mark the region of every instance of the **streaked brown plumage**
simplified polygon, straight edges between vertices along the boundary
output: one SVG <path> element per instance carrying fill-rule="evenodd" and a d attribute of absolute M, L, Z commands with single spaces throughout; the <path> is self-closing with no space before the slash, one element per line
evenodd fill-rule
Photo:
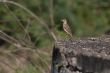
<path fill-rule="evenodd" d="M 63 28 L 66 33 L 71 37 L 73 36 L 70 28 L 68 24 L 66 19 L 62 19 L 63 24 Z"/>

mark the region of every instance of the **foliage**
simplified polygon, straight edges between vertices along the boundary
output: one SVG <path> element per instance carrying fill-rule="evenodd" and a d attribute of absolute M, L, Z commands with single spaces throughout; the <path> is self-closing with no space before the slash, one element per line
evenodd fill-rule
<path fill-rule="evenodd" d="M 51 31 L 53 31 L 56 33 L 56 37 L 60 36 L 60 38 L 66 38 L 66 35 L 62 28 L 62 26 L 61 19 L 66 18 L 71 27 L 72 33 L 73 31 L 74 36 L 78 37 L 93 36 L 101 35 L 105 33 L 106 31 L 110 30 L 110 9 L 109 0 L 12 0 L 15 2 L 25 7 L 30 11 L 32 11 L 33 12 L 31 13 L 28 12 L 21 7 L 8 3 L 0 3 L 0 32 L 1 30 L 6 33 L 10 36 L 14 38 L 20 42 L 22 41 L 23 43 L 21 44 L 25 43 L 28 47 L 30 45 L 34 46 L 34 48 L 32 47 L 30 48 L 35 49 L 35 47 L 42 49 L 40 48 L 51 48 L 54 42 L 51 35 Z M 29 66 L 29 68 L 30 72 L 28 71 L 30 73 L 34 73 L 35 69 L 31 66 Z M 12 47 L 14 46 L 5 44 L 5 46 L 7 46 L 10 48 L 14 48 Z M 19 70 L 18 68 L 17 73 L 21 73 L 23 72 L 19 72 Z M 33 17 L 32 13 L 35 15 Z M 49 50 L 51 49 L 46 49 Z M 24 71 L 23 73 L 25 73 Z"/>

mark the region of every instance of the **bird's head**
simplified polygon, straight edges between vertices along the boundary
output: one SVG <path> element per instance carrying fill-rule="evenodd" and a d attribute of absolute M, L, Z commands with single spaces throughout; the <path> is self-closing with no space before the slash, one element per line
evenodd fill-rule
<path fill-rule="evenodd" d="M 62 19 L 61 21 L 66 24 L 67 22 L 67 20 L 66 19 Z"/>

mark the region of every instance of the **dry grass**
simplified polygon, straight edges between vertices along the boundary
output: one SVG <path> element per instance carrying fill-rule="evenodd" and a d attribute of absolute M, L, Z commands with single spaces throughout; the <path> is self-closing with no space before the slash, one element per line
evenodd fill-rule
<path fill-rule="evenodd" d="M 39 51 L 35 50 L 37 51 L 33 50 L 35 51 L 24 49 L 26 50 L 22 49 L 18 49 L 20 50 L 12 51 L 14 52 L 5 50 L 0 50 L 0 70 L 1 68 L 0 73 L 16 73 L 16 71 L 20 73 L 25 73 L 28 69 L 30 72 L 28 73 L 47 73 L 49 72 L 50 66 L 49 61 L 50 63 L 49 55 L 48 53 L 40 51 L 39 49 Z M 31 68 L 30 70 L 27 68 Z M 46 72 L 47 70 L 48 72 Z M 36 72 L 33 72 L 34 71 Z"/>
<path fill-rule="evenodd" d="M 0 49 L 0 73 L 49 73 L 50 69 L 50 62 L 51 64 L 50 60 L 52 59 L 50 59 L 51 55 L 50 57 L 51 52 L 50 49 L 44 48 L 46 49 L 38 49 L 38 48 L 36 49 L 37 46 L 35 46 L 34 42 L 31 41 L 31 37 L 30 37 L 28 29 L 29 29 L 29 25 L 28 23 L 30 22 L 28 19 L 27 26 L 25 27 L 18 21 L 20 21 L 17 17 L 13 12 L 14 11 L 11 11 L 7 4 L 11 4 L 17 6 L 22 9 L 24 10 L 31 15 L 41 24 L 42 24 L 42 27 L 45 27 L 47 30 L 49 35 L 55 39 L 56 41 L 56 37 L 53 32 L 49 29 L 48 24 L 47 24 L 41 19 L 36 15 L 28 9 L 25 7 L 17 3 L 12 1 L 4 0 L 3 1 L 1 0 L 0 2 L 4 3 L 4 4 L 6 8 L 15 19 L 16 23 L 19 25 L 22 30 L 23 33 L 24 31 L 24 36 L 25 38 L 21 40 L 17 39 L 1 30 L 0 31 L 0 39 L 2 39 L 8 43 L 8 48 L 4 47 L 0 47 L 1 51 Z M 51 14 L 50 18 L 52 18 L 52 20 L 51 20 L 54 25 L 53 18 L 53 17 L 52 13 Z M 52 12 L 52 10 L 50 8 L 50 12 Z M 26 42 L 24 41 L 25 39 L 26 41 Z"/>

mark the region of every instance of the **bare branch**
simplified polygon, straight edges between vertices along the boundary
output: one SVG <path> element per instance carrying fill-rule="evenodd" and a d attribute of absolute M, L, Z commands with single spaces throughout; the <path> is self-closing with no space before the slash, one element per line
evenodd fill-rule
<path fill-rule="evenodd" d="M 26 35 L 29 41 L 31 41 L 29 34 L 24 27 L 18 18 L 14 13 L 15 12 L 11 11 L 9 7 L 8 7 L 6 3 L 4 4 L 7 9 L 14 18 L 15 20 L 21 28 L 21 30 L 22 28 L 25 34 L 26 32 Z"/>
<path fill-rule="evenodd" d="M 31 15 L 33 16 L 31 17 L 33 17 L 41 24 L 46 28 L 50 36 L 52 36 L 51 32 L 50 34 L 50 28 L 49 30 L 48 24 L 47 24 L 42 20 L 41 19 L 41 18 L 36 15 L 31 11 L 27 8 L 20 4 L 13 1 L 3 0 L 5 1 L 0 1 L 0 2 L 5 3 L 13 4 L 14 5 L 19 7 L 24 10 Z"/>
<path fill-rule="evenodd" d="M 53 0 L 50 0 L 49 3 L 49 9 L 50 19 L 52 27 L 54 27 L 54 13 L 53 4 Z"/>

